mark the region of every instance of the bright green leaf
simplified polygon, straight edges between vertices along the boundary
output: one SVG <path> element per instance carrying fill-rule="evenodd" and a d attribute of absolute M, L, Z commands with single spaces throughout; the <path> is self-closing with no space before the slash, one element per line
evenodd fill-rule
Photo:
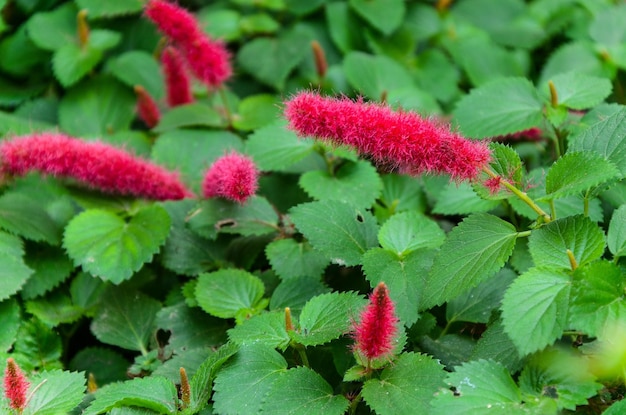
<path fill-rule="evenodd" d="M 626 205 L 622 205 L 618 209 L 614 210 L 613 215 L 609 224 L 607 239 L 608 247 L 611 253 L 615 256 L 623 256 L 626 252 Z"/>
<path fill-rule="evenodd" d="M 11 233 L 13 233 L 28 239 L 36 241 L 44 241 L 50 244 L 55 245 L 59 243 L 60 237 L 60 229 L 43 207 L 37 203 L 30 197 L 20 193 L 13 192 L 6 193 L 0 197 L 0 227 Z"/>
<path fill-rule="evenodd" d="M 296 278 L 301 276 L 318 277 L 321 275 L 328 264 L 328 259 L 318 251 L 314 250 L 308 242 L 298 242 L 292 238 L 274 240 L 266 246 L 265 252 L 272 268 L 278 276 L 285 280 Z"/>
<path fill-rule="evenodd" d="M 574 110 L 581 110 L 594 107 L 599 104 L 610 95 L 613 88 L 609 79 L 592 76 L 573 71 L 556 75 L 550 79 L 556 88 L 558 104 Z M 547 84 L 543 86 L 542 91 L 547 100 L 551 95 Z"/>
<path fill-rule="evenodd" d="M 16 299 L 6 299 L 0 302 L 0 327 L 4 327 L 0 334 L 0 353 L 6 352 L 11 349 L 13 344 L 17 338 L 17 334 L 21 323 L 21 309 Z"/>
<path fill-rule="evenodd" d="M 569 195 L 584 192 L 602 183 L 618 180 L 621 176 L 620 172 L 613 163 L 609 161 L 599 154 L 592 152 L 568 152 L 554 163 L 550 168 L 546 177 L 546 192 L 550 198 L 558 198 Z"/>
<path fill-rule="evenodd" d="M 435 221 L 416 211 L 406 211 L 394 215 L 387 221 L 381 227 L 378 235 L 378 239 L 382 247 L 395 253 L 400 256 L 415 250 L 425 248 L 437 248 L 445 241 L 445 234 Z"/>
<path fill-rule="evenodd" d="M 385 35 L 389 35 L 398 28 L 404 19 L 405 11 L 405 4 L 403 0 L 350 0 L 348 5 L 371 25 L 380 31 Z"/>
<path fill-rule="evenodd" d="M 190 381 L 191 397 L 191 410 L 198 410 L 205 407 L 211 393 L 213 381 L 216 375 L 224 363 L 238 351 L 238 347 L 229 342 L 221 347 L 214 353 L 213 353 L 200 365 Z"/>
<path fill-rule="evenodd" d="M 224 269 L 210 273 L 204 273 L 199 276 L 195 291 L 197 301 L 201 308 L 208 313 L 215 316 L 223 318 L 231 318 L 236 317 L 241 310 L 250 310 L 257 306 L 263 296 L 265 288 L 262 281 L 257 277 L 243 270 L 231 269 Z"/>
<path fill-rule="evenodd" d="M 493 323 L 483 332 L 474 349 L 471 355 L 471 360 L 492 360 L 506 367 L 511 373 L 515 373 L 521 369 L 523 362 L 515 345 L 505 332 L 502 322 L 499 318 Z"/>
<path fill-rule="evenodd" d="M 291 340 L 286 330 L 285 317 L 285 313 L 282 311 L 265 313 L 251 317 L 227 332 L 230 340 L 234 343 L 240 345 L 248 343 L 259 344 L 279 349 L 283 351 L 288 347 Z"/>
<path fill-rule="evenodd" d="M 24 262 L 23 258 L 24 252 L 23 243 L 21 239 L 17 237 L 0 231 L 0 301 L 5 300 L 20 290 L 25 284 L 33 272 Z"/>
<path fill-rule="evenodd" d="M 411 76 L 407 69 L 402 66 L 397 62 L 383 55 L 376 56 L 356 51 L 352 51 L 346 55 L 343 61 L 343 68 L 347 79 L 354 88 L 360 93 L 374 100 L 379 100 L 384 93 L 395 89 L 408 87 L 414 84 Z"/>
<path fill-rule="evenodd" d="M 158 133 L 163 133 L 180 128 L 189 127 L 225 127 L 225 119 L 214 108 L 203 103 L 195 102 L 174 107 L 163 114 L 158 123 L 153 130 Z M 205 130 L 201 133 L 207 133 Z"/>
<path fill-rule="evenodd" d="M 105 18 L 137 13 L 141 12 L 146 2 L 145 0 L 108 0 L 104 2 L 97 0 L 76 0 L 77 4 L 80 9 L 87 9 L 89 19 Z"/>
<path fill-rule="evenodd" d="M 68 413 L 78 405 L 83 399 L 86 388 L 85 382 L 85 377 L 83 373 L 72 372 L 57 370 L 41 372 L 30 379 L 31 385 L 29 391 L 29 396 L 28 403 L 23 413 L 25 415 L 57 415 L 63 413 Z"/>
<path fill-rule="evenodd" d="M 68 2 L 49 12 L 39 12 L 34 15 L 27 21 L 28 35 L 37 46 L 43 49 L 53 51 L 57 50 L 70 43 L 76 43 L 76 30 L 77 26 L 76 22 L 78 10 L 74 4 Z"/>
<path fill-rule="evenodd" d="M 325 15 L 328 28 L 329 34 L 335 45 L 345 54 L 353 50 L 359 50 L 364 44 L 361 26 L 362 22 L 351 9 L 347 2 L 329 2 L 325 8 Z"/>
<path fill-rule="evenodd" d="M 523 170 L 520 155 L 512 148 L 504 144 L 493 142 L 489 145 L 491 152 L 490 168 L 494 172 L 504 178 L 514 185 L 520 185 L 523 181 Z M 484 185 L 484 182 L 491 178 L 487 174 L 483 172 L 479 181 L 473 183 L 473 189 L 482 199 L 495 199 L 495 200 L 512 198 L 513 194 L 501 185 L 497 192 L 495 193 Z"/>
<path fill-rule="evenodd" d="M 22 369 L 28 372 L 35 369 L 42 370 L 48 370 L 61 368 L 62 343 L 60 335 L 35 317 L 22 321 L 12 352 L 19 356 L 20 355 L 24 356 L 26 360 L 21 363 Z"/>
<path fill-rule="evenodd" d="M 152 54 L 143 51 L 135 50 L 121 54 L 114 59 L 109 61 L 108 68 L 115 77 L 130 87 L 138 85 L 142 86 L 156 101 L 164 97 L 164 78 L 159 65 Z"/>
<path fill-rule="evenodd" d="M 448 215 L 466 215 L 472 213 L 483 212 L 487 212 L 492 210 L 500 204 L 497 200 L 488 200 L 481 198 L 468 182 L 464 182 L 458 183 L 448 182 L 438 195 L 435 205 L 433 208 L 433 213 Z"/>
<path fill-rule="evenodd" d="M 233 126 L 239 130 L 246 131 L 252 131 L 269 124 L 273 122 L 277 119 L 280 110 L 279 106 L 280 101 L 274 96 L 269 94 L 259 94 L 246 97 L 239 102 L 238 113 L 233 122 Z"/>
<path fill-rule="evenodd" d="M 292 315 L 298 316 L 307 301 L 316 296 L 329 292 L 329 288 L 325 286 L 319 277 L 314 278 L 303 276 L 305 277 L 297 277 L 282 281 L 275 289 L 270 300 L 270 310 L 282 310 L 286 307 L 290 308 Z"/>

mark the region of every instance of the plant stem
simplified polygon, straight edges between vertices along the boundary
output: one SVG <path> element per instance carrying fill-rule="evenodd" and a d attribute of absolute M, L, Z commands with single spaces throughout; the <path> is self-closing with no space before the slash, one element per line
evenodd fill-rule
<path fill-rule="evenodd" d="M 353 399 L 352 399 L 349 410 L 349 414 L 355 414 L 357 409 L 358 405 L 362 399 L 362 396 L 360 391 L 359 394 Z"/>
<path fill-rule="evenodd" d="M 517 235 L 518 239 L 520 237 L 527 237 L 531 235 L 531 231 L 526 231 L 522 232 L 518 232 Z"/>
<path fill-rule="evenodd" d="M 500 178 L 500 183 L 504 186 L 530 207 L 532 209 L 543 218 L 544 222 L 548 223 L 552 220 L 549 214 L 544 211 L 524 192 L 518 189 L 506 179 L 500 176 L 493 171 L 488 167 L 484 167 L 483 170 L 486 174 L 493 178 Z"/>
<path fill-rule="evenodd" d="M 555 206 L 554 201 L 553 199 L 550 199 L 549 203 L 551 215 L 552 219 L 556 219 L 556 210 Z"/>
<path fill-rule="evenodd" d="M 228 100 L 225 91 L 226 90 L 222 87 L 218 88 L 219 94 L 224 106 L 224 110 L 226 118 L 228 125 L 228 127 L 232 127 L 233 123 L 233 117 L 229 107 Z"/>
<path fill-rule="evenodd" d="M 304 346 L 298 343 L 296 343 L 292 345 L 298 352 L 302 361 L 302 364 L 310 369 L 310 365 L 306 351 Z"/>

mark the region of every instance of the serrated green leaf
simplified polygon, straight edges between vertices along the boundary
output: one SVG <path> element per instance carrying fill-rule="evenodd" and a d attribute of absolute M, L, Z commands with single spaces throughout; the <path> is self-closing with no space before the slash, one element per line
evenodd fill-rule
<path fill-rule="evenodd" d="M 542 120 L 542 103 L 533 85 L 526 78 L 503 78 L 485 84 L 473 90 L 459 101 L 453 115 L 461 130 L 465 136 L 475 138 L 483 138 L 504 135 L 521 131 L 540 125 Z"/>
<path fill-rule="evenodd" d="M 39 12 L 34 15 L 27 21 L 28 35 L 37 46 L 43 49 L 53 51 L 59 49 L 65 45 L 76 41 L 76 18 L 78 10 L 73 3 L 65 3 L 52 11 L 46 12 Z"/>
<path fill-rule="evenodd" d="M 490 325 L 478 341 L 471 355 L 471 360 L 492 360 L 502 365 L 508 369 L 510 373 L 516 373 L 522 366 L 522 360 L 515 345 L 505 332 L 502 322 L 499 318 L 498 320 Z"/>
<path fill-rule="evenodd" d="M 313 147 L 314 141 L 310 139 L 300 139 L 294 132 L 287 130 L 283 121 L 281 121 L 255 130 L 247 139 L 245 152 L 252 157 L 259 168 L 264 171 L 282 171 L 314 152 Z"/>
<path fill-rule="evenodd" d="M 259 344 L 279 349 L 283 351 L 287 348 L 291 340 L 286 330 L 285 317 L 284 311 L 266 313 L 254 316 L 233 328 L 228 331 L 229 339 L 234 343 L 240 345 L 248 343 Z"/>
<path fill-rule="evenodd" d="M 379 232 L 378 237 L 381 246 L 386 249 L 395 253 L 400 257 L 414 250 L 425 248 L 437 248 L 445 241 L 445 234 L 435 221 L 416 211 L 406 211 L 394 215 L 384 223 Z"/>
<path fill-rule="evenodd" d="M 352 292 L 336 292 L 317 296 L 308 301 L 302 310 L 299 320 L 299 327 L 297 331 L 290 333 L 291 337 L 297 342 L 306 346 L 311 346 L 323 344 L 335 339 L 348 332 L 351 325 L 365 303 L 364 299 L 356 293 Z"/>
<path fill-rule="evenodd" d="M 607 240 L 608 247 L 611 253 L 615 256 L 623 256 L 626 252 L 626 205 L 622 205 L 618 209 L 614 210 L 608 229 Z"/>
<path fill-rule="evenodd" d="M 17 116 L 0 111 L 0 134 L 5 135 L 24 135 L 42 131 L 50 131 L 56 128 L 51 124 Z M 3 97 L 0 92 L 0 105 L 6 105 L 6 102 L 3 102 Z M 0 79 L 0 90 L 5 89 Z M 26 94 L 30 96 L 30 93 Z"/>
<path fill-rule="evenodd" d="M 60 238 L 60 231 L 59 227 L 41 205 L 37 203 L 30 197 L 20 193 L 11 192 L 13 193 L 6 193 L 0 197 L 0 227 L 10 232 L 31 240 L 38 241 L 44 241 L 52 245 L 58 245 Z"/>
<path fill-rule="evenodd" d="M 534 262 L 535 266 L 556 269 L 571 269 L 571 264 L 566 250 L 572 252 L 578 266 L 586 264 L 602 256 L 605 248 L 605 237 L 603 231 L 587 217 L 580 215 L 576 215 L 553 221 L 531 233 L 529 240 L 529 250 Z"/>
<path fill-rule="evenodd" d="M 549 198 L 558 198 L 587 191 L 592 188 L 606 182 L 614 181 L 620 178 L 621 174 L 614 164 L 599 154 L 592 152 L 584 151 L 586 152 L 569 152 L 556 161 L 550 168 L 546 177 L 546 192 Z"/>
<path fill-rule="evenodd" d="M 21 293 L 22 298 L 28 300 L 42 295 L 56 287 L 62 282 L 69 277 L 74 267 L 71 261 L 65 254 L 62 249 L 55 247 L 44 247 L 38 247 L 35 252 L 29 252 L 26 260 L 26 264 L 35 271 L 22 288 Z"/>
<path fill-rule="evenodd" d="M 475 343 L 471 338 L 457 334 L 445 334 L 435 339 L 433 339 L 427 335 L 420 336 L 418 343 L 421 351 L 427 353 L 435 358 L 449 370 L 453 370 L 455 366 L 457 366 L 469 360 L 469 356 L 472 354 L 475 347 Z"/>
<path fill-rule="evenodd" d="M 404 353 L 382 372 L 380 378 L 367 380 L 364 384 L 362 392 L 363 398 L 369 407 L 373 409 L 377 414 L 386 415 L 417 413 L 431 413 L 432 408 L 430 404 L 433 396 L 443 384 L 443 380 L 446 373 L 438 362 L 427 355 L 412 353 Z"/>
<path fill-rule="evenodd" d="M 251 131 L 267 125 L 273 122 L 277 119 L 280 110 L 278 104 L 280 103 L 274 95 L 266 94 L 258 94 L 249 96 L 241 100 L 238 107 L 237 115 L 233 121 L 233 126 L 237 129 L 243 131 Z"/>
<path fill-rule="evenodd" d="M 73 280 L 70 287 L 70 292 L 73 303 L 81 307 L 87 315 L 92 316 L 94 307 L 99 303 L 102 296 L 106 289 L 105 283 L 99 278 L 93 276 L 85 272 L 80 272 Z"/>
<path fill-rule="evenodd" d="M 451 231 L 435 259 L 432 269 L 428 276 L 421 307 L 425 309 L 451 299 L 477 285 L 498 271 L 504 264 L 512 252 L 517 235 L 514 227 L 509 223 L 489 214 L 475 214 L 468 217 Z"/>
<path fill-rule="evenodd" d="M 101 387 L 112 382 L 127 380 L 127 371 L 130 364 L 121 354 L 115 351 L 101 347 L 88 347 L 79 351 L 72 359 L 69 364 L 69 369 L 77 371 L 83 371 L 93 376 L 97 384 Z"/>
<path fill-rule="evenodd" d="M 413 251 L 401 257 L 397 256 L 394 252 L 380 248 L 372 248 L 363 257 L 363 270 L 371 286 L 375 287 L 378 283 L 383 282 L 387 285 L 390 297 L 396 305 L 396 313 L 404 325 L 410 326 L 417 321 L 421 302 L 421 298 L 425 283 L 425 278 L 431 266 L 435 254 L 434 250 L 423 250 Z"/>
<path fill-rule="evenodd" d="M 568 306 L 570 295 L 571 282 L 568 276 L 564 272 L 549 269 L 533 268 L 517 278 L 506 291 L 502 301 L 502 319 L 505 330 L 522 356 L 526 355 L 541 349 L 553 343 L 562 336 L 563 330 L 567 329 L 568 315 Z"/>
<path fill-rule="evenodd" d="M 348 161 L 335 172 L 331 175 L 328 171 L 322 170 L 317 170 L 306 172 L 300 177 L 299 184 L 312 198 L 319 200 L 337 200 L 357 206 L 368 207 L 378 198 L 382 189 L 382 183 L 376 169 L 367 161 L 350 162 Z"/>
<path fill-rule="evenodd" d="M 71 323 L 76 321 L 83 316 L 83 309 L 73 304 L 69 295 L 57 291 L 46 296 L 31 300 L 26 302 L 25 306 L 27 311 L 31 314 L 37 317 L 46 324 L 53 327 L 63 323 Z"/>
<path fill-rule="evenodd" d="M 198 209 L 191 213 L 188 222 L 191 229 L 203 236 L 210 239 L 214 239 L 218 233 L 239 234 L 246 236 L 266 234 L 276 232 L 279 218 L 273 207 L 263 196 L 253 196 L 243 205 L 233 202 L 217 198 L 203 201 L 198 205 Z"/>
<path fill-rule="evenodd" d="M 178 396 L 176 388 L 172 382 L 165 378 L 156 377 L 135 378 L 129 381 L 110 384 L 98 389 L 95 394 L 95 398 L 90 405 L 83 413 L 86 415 L 95 415 L 103 413 L 120 406 L 132 406 L 150 409 L 162 414 L 173 414 L 177 412 L 178 402 Z"/>
<path fill-rule="evenodd" d="M 372 247 L 377 245 L 376 236 L 378 229 L 375 219 L 370 213 L 355 206 L 337 201 L 317 201 L 296 206 L 290 210 L 290 216 L 297 228 L 309 241 L 314 248 L 319 250 L 335 263 L 346 266 L 356 265 L 360 263 L 362 254 Z"/>
<path fill-rule="evenodd" d="M 507 268 L 503 268 L 502 270 L 492 277 L 486 280 L 468 292 L 450 301 L 446 307 L 446 317 L 449 323 L 456 321 L 462 321 L 474 323 L 488 323 L 491 315 L 492 311 L 499 308 L 504 292 L 517 276 L 513 271 Z"/>
<path fill-rule="evenodd" d="M 405 3 L 401 0 L 350 0 L 348 5 L 371 25 L 380 31 L 385 35 L 389 35 L 398 28 L 404 19 L 405 11 Z"/>
<path fill-rule="evenodd" d="M 615 402 L 603 412 L 603 415 L 620 415 L 626 412 L 626 400 L 623 400 Z"/>
<path fill-rule="evenodd" d="M 344 396 L 333 394 L 333 389 L 320 374 L 307 367 L 295 367 L 281 374 L 268 392 L 261 408 L 262 413 L 275 414 L 305 415 L 312 414 L 339 415 L 344 414 L 349 405 L 349 401 Z"/>
<path fill-rule="evenodd" d="M 491 153 L 490 167 L 495 173 L 504 178 L 514 185 L 523 183 L 523 170 L 520 155 L 512 148 L 506 145 L 500 143 L 492 142 L 489 146 Z M 488 199 L 508 199 L 514 195 L 501 185 L 496 194 L 483 183 L 491 177 L 483 172 L 479 181 L 473 184 L 473 189 L 481 198 Z"/>
<path fill-rule="evenodd" d="M 0 333 L 0 353 L 6 352 L 11 349 L 13 344 L 17 338 L 17 334 L 21 323 L 21 309 L 16 299 L 6 299 L 0 302 L 0 325 L 3 329 Z"/>
<path fill-rule="evenodd" d="M 196 298 L 201 308 L 209 314 L 222 318 L 234 318 L 243 310 L 251 310 L 258 306 L 263 296 L 265 289 L 262 281 L 257 277 L 245 271 L 236 269 L 223 269 L 210 273 L 206 273 L 200 274 L 195 291 Z"/>
<path fill-rule="evenodd" d="M 379 55 L 375 56 L 356 51 L 352 51 L 346 55 L 343 61 L 343 68 L 348 82 L 360 93 L 374 100 L 379 100 L 384 92 L 400 88 L 405 88 L 415 84 L 409 72 L 397 62 L 383 55 Z"/>
<path fill-rule="evenodd" d="M 522 407 L 522 397 L 520 392 L 506 368 L 492 361 L 481 360 L 469 362 L 455 368 L 455 371 L 449 374 L 446 379 L 446 383 L 455 388 L 454 392 L 447 389 L 442 389 L 432 402 L 433 409 L 430 413 L 434 415 L 465 414 L 478 414 L 486 412 L 500 414 L 509 414 L 514 415 L 527 413 Z"/>
<path fill-rule="evenodd" d="M 230 362 L 220 370 L 215 380 L 213 401 L 215 410 L 219 413 L 224 413 L 242 415 L 256 415 L 260 413 L 263 400 L 274 384 L 287 369 L 287 363 L 283 357 L 271 347 L 259 345 L 244 345 Z"/>
<path fill-rule="evenodd" d="M 562 45 L 553 50 L 543 68 L 539 82 L 539 85 L 543 85 L 551 78 L 559 74 L 573 71 L 594 76 L 611 76 L 598 57 L 593 45 L 590 41 L 579 40 L 570 42 Z"/>
<path fill-rule="evenodd" d="M 595 337 L 605 332 L 626 318 L 626 303 L 624 299 L 626 286 L 622 270 L 615 264 L 605 261 L 597 261 L 582 267 L 578 267 L 574 272 L 573 289 L 569 320 L 571 328 L 581 331 L 591 336 Z"/>
<path fill-rule="evenodd" d="M 620 109 L 605 117 L 580 133 L 568 139 L 568 152 L 583 151 L 594 151 L 600 154 L 617 166 L 622 175 L 626 175 L 626 107 L 621 106 Z"/>
<path fill-rule="evenodd" d="M 21 365 L 22 369 L 28 372 L 36 369 L 41 370 L 49 370 L 61 368 L 62 343 L 60 335 L 37 319 L 33 317 L 26 321 L 23 321 L 18 332 L 18 336 L 14 344 L 13 352 L 19 355 L 23 355 L 25 358 L 26 365 Z"/>
<path fill-rule="evenodd" d="M 313 278 L 304 276 L 290 279 L 283 281 L 275 288 L 270 301 L 270 310 L 282 310 L 286 307 L 290 308 L 292 315 L 298 316 L 307 301 L 316 296 L 330 291 L 319 278 Z"/>
<path fill-rule="evenodd" d="M 139 210 L 128 222 L 115 214 L 104 210 L 90 209 L 74 217 L 65 230 L 63 245 L 69 255 L 77 265 L 81 265 L 83 269 L 107 281 L 118 284 L 129 278 L 156 254 L 169 233 L 170 219 L 166 210 L 156 204 Z"/>
<path fill-rule="evenodd" d="M 479 196 L 469 183 L 465 182 L 458 183 L 450 182 L 437 194 L 437 200 L 433 209 L 433 213 L 448 215 L 466 215 L 471 213 L 486 212 L 492 210 L 500 204 L 497 200 L 485 200 Z"/>
<path fill-rule="evenodd" d="M 62 130 L 67 133 L 74 136 L 105 135 L 128 129 L 134 117 L 135 97 L 131 91 L 113 79 L 104 77 L 97 77 L 81 83 L 70 89 L 61 101 L 59 108 L 59 123 Z"/>
<path fill-rule="evenodd" d="M 213 353 L 213 349 L 209 348 L 190 348 L 185 350 L 180 354 L 174 354 L 171 358 L 159 365 L 156 369 L 152 371 L 151 376 L 163 376 L 178 385 L 181 381 L 181 376 L 180 369 L 184 368 L 188 377 L 190 377 L 194 375 L 198 367 Z"/>
<path fill-rule="evenodd" d="M 142 293 L 118 288 L 110 290 L 102 302 L 99 312 L 91 322 L 91 331 L 101 342 L 118 346 L 125 349 L 141 351 L 143 354 L 147 353 L 147 348 L 153 332 L 153 324 L 157 313 L 161 308 L 160 303 Z"/>
<path fill-rule="evenodd" d="M 381 176 L 383 183 L 383 190 L 379 201 L 393 213 L 409 210 L 415 210 L 424 213 L 426 204 L 425 198 L 419 182 L 417 178 L 405 175 L 389 174 Z"/>
<path fill-rule="evenodd" d="M 74 43 L 68 43 L 56 51 L 52 60 L 54 73 L 58 81 L 66 88 L 75 84 L 94 68 L 102 58 L 103 54 L 101 50 L 88 47 L 82 47 Z"/>
<path fill-rule="evenodd" d="M 159 65 L 152 54 L 142 51 L 134 50 L 122 54 L 108 62 L 108 68 L 115 77 L 130 87 L 138 85 L 142 86 L 156 101 L 164 97 L 164 79 Z M 84 1 L 93 1 L 91 0 L 81 0 Z M 127 3 L 126 0 L 120 0 Z M 111 2 L 106 2 L 105 5 Z"/>
<path fill-rule="evenodd" d="M 46 371 L 37 375 L 30 379 L 31 385 L 29 389 L 29 398 L 26 407 L 23 412 L 24 415 L 57 415 L 63 413 L 68 413 L 78 405 L 82 401 L 86 387 L 86 381 L 83 373 L 72 372 L 57 370 Z"/>
<path fill-rule="evenodd" d="M 317 278 L 321 275 L 328 264 L 328 259 L 318 251 L 314 250 L 308 242 L 298 242 L 292 238 L 274 240 L 266 246 L 265 253 L 275 273 L 284 280 L 305 276 Z"/>
<path fill-rule="evenodd" d="M 111 17 L 141 12 L 146 1 L 144 0 L 108 0 L 104 2 L 97 0 L 77 0 L 77 4 L 80 9 L 86 9 L 88 13 L 88 18 L 93 19 Z"/>
<path fill-rule="evenodd" d="M 8 234 L 4 232 L 0 232 L 0 301 L 5 300 L 20 290 L 25 284 L 33 272 L 24 262 L 23 258 L 24 252 L 23 243 L 21 239 L 13 235 Z"/>
<path fill-rule="evenodd" d="M 190 127 L 225 127 L 225 121 L 221 115 L 212 107 L 202 103 L 197 102 L 177 106 L 169 110 L 163 114 L 158 123 L 154 128 L 154 132 L 161 133 L 167 132 L 181 128 Z"/>
<path fill-rule="evenodd" d="M 581 110 L 594 107 L 602 102 L 605 98 L 609 96 L 612 90 L 612 86 L 609 79 L 592 76 L 574 71 L 554 75 L 551 79 L 556 89 L 558 100 L 558 104 L 574 110 Z M 541 90 L 546 98 L 550 97 L 549 87 L 546 83 Z"/>

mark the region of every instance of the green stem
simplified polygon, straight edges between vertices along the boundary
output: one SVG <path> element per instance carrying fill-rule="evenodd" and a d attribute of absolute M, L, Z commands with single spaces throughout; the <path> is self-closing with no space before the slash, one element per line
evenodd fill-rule
<path fill-rule="evenodd" d="M 228 122 L 228 127 L 232 127 L 233 123 L 233 117 L 229 107 L 228 100 L 225 91 L 224 87 L 220 87 L 218 90 L 219 94 L 224 106 L 224 111 L 226 116 L 227 124 Z"/>
<path fill-rule="evenodd" d="M 438 339 L 440 339 L 447 334 L 447 333 L 452 325 L 455 321 L 453 320 L 449 321 L 448 321 L 446 325 L 440 334 L 439 333 Z"/>
<path fill-rule="evenodd" d="M 300 356 L 303 365 L 309 368 L 310 368 L 310 364 L 306 352 L 305 348 L 302 344 L 296 343 L 297 344 L 293 344 L 293 346 L 298 352 Z"/>
<path fill-rule="evenodd" d="M 360 391 L 359 394 L 353 399 L 352 399 L 349 410 L 349 414 L 355 414 L 357 409 L 358 405 L 362 399 L 362 396 Z"/>
<path fill-rule="evenodd" d="M 532 209 L 543 218 L 544 222 L 548 223 L 552 220 L 550 216 L 544 211 L 524 192 L 518 189 L 506 179 L 500 176 L 493 171 L 488 167 L 484 167 L 483 170 L 486 174 L 493 178 L 500 178 L 500 183 L 504 186 L 530 207 Z"/>
<path fill-rule="evenodd" d="M 555 206 L 554 201 L 552 198 L 549 202 L 550 210 L 552 219 L 556 219 L 557 218 L 556 214 L 556 210 Z"/>
<path fill-rule="evenodd" d="M 521 232 L 518 232 L 517 235 L 518 239 L 520 237 L 529 237 L 531 235 L 531 231 L 525 231 Z"/>

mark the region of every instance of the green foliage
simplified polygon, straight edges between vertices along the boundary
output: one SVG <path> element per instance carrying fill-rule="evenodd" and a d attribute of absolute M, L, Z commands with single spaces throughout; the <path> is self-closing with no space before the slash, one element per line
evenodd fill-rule
<path fill-rule="evenodd" d="M 45 371 L 35 376 L 31 381 L 31 387 L 28 392 L 32 394 L 23 413 L 30 415 L 53 415 L 61 413 L 67 413 L 78 405 L 81 401 L 86 388 L 84 374 L 81 373 L 56 370 Z"/>
<path fill-rule="evenodd" d="M 316 277 L 320 276 L 328 264 L 326 257 L 319 252 L 313 249 L 309 243 L 305 242 L 298 242 L 292 238 L 276 240 L 267 245 L 265 253 L 275 273 L 284 280 L 292 279 L 303 276 Z"/>

